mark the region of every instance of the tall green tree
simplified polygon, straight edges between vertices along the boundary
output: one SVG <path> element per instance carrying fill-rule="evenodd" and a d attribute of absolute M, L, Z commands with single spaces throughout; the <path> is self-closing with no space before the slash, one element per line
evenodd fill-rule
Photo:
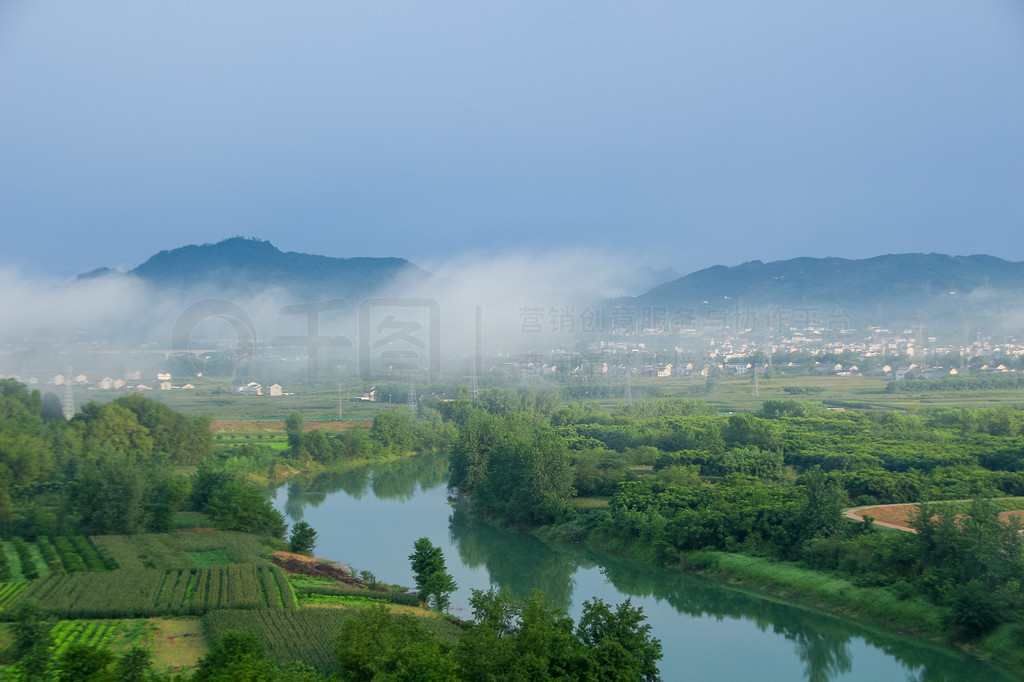
<path fill-rule="evenodd" d="M 295 412 L 285 419 L 284 425 L 289 447 L 292 451 L 292 456 L 297 456 L 302 443 L 303 427 L 303 418 L 301 413 Z"/>
<path fill-rule="evenodd" d="M 17 661 L 18 678 L 32 682 L 52 679 L 53 654 L 53 639 L 51 633 L 52 623 L 45 620 L 37 602 L 31 600 L 21 602 L 16 609 L 12 628 L 14 636 L 13 653 Z"/>
<path fill-rule="evenodd" d="M 313 527 L 307 522 L 303 521 L 298 521 L 293 526 L 289 541 L 290 551 L 298 553 L 313 553 L 317 539 L 317 533 Z"/>
<path fill-rule="evenodd" d="M 480 484 L 474 499 L 486 513 L 494 514 L 514 523 L 539 524 L 552 521 L 567 508 L 570 498 L 574 495 L 571 461 L 564 440 L 558 436 L 552 428 L 522 415 L 514 414 L 507 418 L 505 434 L 490 456 L 486 476 Z"/>
<path fill-rule="evenodd" d="M 449 596 L 457 587 L 452 577 L 447 571 L 442 550 L 438 547 L 434 546 L 428 538 L 422 537 L 414 542 L 414 551 L 409 557 L 414 577 L 421 601 L 430 601 L 437 610 L 445 610 L 449 603 Z"/>
<path fill-rule="evenodd" d="M 413 414 L 408 409 L 400 407 L 394 410 L 378 413 L 374 418 L 370 433 L 370 438 L 379 443 L 381 447 L 399 453 L 411 450 L 414 446 Z"/>
<path fill-rule="evenodd" d="M 470 494 L 485 480 L 491 455 L 500 442 L 505 430 L 504 419 L 481 410 L 471 410 L 459 431 L 452 448 L 450 458 L 450 475 L 448 484 L 449 488 L 456 489 L 461 493 Z"/>

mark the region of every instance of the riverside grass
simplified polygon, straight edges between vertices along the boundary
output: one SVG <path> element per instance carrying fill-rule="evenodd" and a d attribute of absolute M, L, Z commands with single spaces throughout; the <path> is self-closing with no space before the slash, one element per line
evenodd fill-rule
<path fill-rule="evenodd" d="M 982 640 L 967 644 L 953 642 L 949 629 L 944 624 L 950 609 L 932 603 L 918 595 L 903 599 L 887 587 L 860 587 L 839 576 L 804 567 L 799 564 L 740 554 L 714 551 L 679 552 L 676 560 L 667 562 L 666 568 L 714 578 L 762 597 L 833 613 L 859 622 L 866 626 L 914 636 L 944 646 L 952 646 L 981 659 L 992 659 L 1017 675 L 1024 673 L 1024 627 L 1016 623 L 1003 624 Z M 556 544 L 583 544 L 605 552 L 651 563 L 654 557 L 651 545 L 638 539 L 624 539 L 593 530 L 580 532 L 573 542 L 565 542 L 566 531 L 560 526 L 544 526 L 532 533 L 541 540 Z"/>
<path fill-rule="evenodd" d="M 950 644 L 950 633 L 943 623 L 949 608 L 933 604 L 919 596 L 902 599 L 885 587 L 858 587 L 846 580 L 787 562 L 778 562 L 756 557 L 720 552 L 691 552 L 681 554 L 680 567 L 724 580 L 783 601 L 799 603 L 834 612 L 869 625 L 920 637 L 944 644 Z M 1015 622 L 1002 625 L 981 640 L 968 644 L 960 644 L 956 647 L 978 658 L 994 660 L 1019 675 L 1024 664 L 1024 627 Z"/>
<path fill-rule="evenodd" d="M 901 599 L 889 589 L 878 587 L 859 587 L 844 579 L 787 562 L 780 562 L 745 555 L 717 552 L 696 552 L 683 555 L 683 562 L 703 573 L 732 581 L 782 599 L 823 607 L 849 617 L 866 619 L 873 624 L 897 631 L 916 634 L 930 638 L 945 638 L 947 633 L 942 623 L 947 609 L 930 603 L 920 596 Z"/>

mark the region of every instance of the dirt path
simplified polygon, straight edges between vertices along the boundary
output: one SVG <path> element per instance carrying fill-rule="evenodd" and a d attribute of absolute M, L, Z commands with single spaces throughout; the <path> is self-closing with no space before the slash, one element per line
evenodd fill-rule
<path fill-rule="evenodd" d="M 865 522 L 865 516 L 871 516 L 874 520 L 874 524 L 881 527 L 891 528 L 908 532 L 917 533 L 915 529 L 910 526 L 910 520 L 913 514 L 919 508 L 917 504 L 899 503 L 901 504 L 873 505 L 846 509 L 843 513 L 846 518 L 861 522 Z"/>
<path fill-rule="evenodd" d="M 866 516 L 871 516 L 874 520 L 874 525 L 914 533 L 918 532 L 911 526 L 911 520 L 918 507 L 918 503 L 901 503 L 894 504 L 863 506 L 844 510 L 844 516 L 852 520 L 863 522 Z M 1009 522 L 1011 518 L 1017 518 L 1024 521 L 1024 509 L 999 512 L 999 520 L 1005 523 Z M 960 503 L 969 502 L 969 500 L 955 500 Z"/>

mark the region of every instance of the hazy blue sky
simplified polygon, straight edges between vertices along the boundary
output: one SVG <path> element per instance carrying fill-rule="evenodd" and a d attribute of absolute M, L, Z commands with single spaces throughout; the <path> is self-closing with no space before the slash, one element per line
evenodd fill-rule
<path fill-rule="evenodd" d="M 683 273 L 706 266 L 802 256 L 864 257 L 891 252 L 987 253 L 1024 261 L 1024 3 L 1019 0 L 777 0 L 472 2 L 468 1 L 140 2 L 0 0 L 0 265 L 64 276 L 104 265 L 131 268 L 161 249 L 243 235 L 269 239 L 282 249 L 342 256 L 401 256 L 429 267 L 455 254 L 538 253 L 572 246 L 612 253 L 624 263 L 671 266 Z"/>

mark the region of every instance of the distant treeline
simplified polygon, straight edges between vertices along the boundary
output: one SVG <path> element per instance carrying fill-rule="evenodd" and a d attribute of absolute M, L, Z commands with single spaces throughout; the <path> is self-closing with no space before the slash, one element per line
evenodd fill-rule
<path fill-rule="evenodd" d="M 999 374 L 962 375 L 948 376 L 937 379 L 911 378 L 890 381 L 886 388 L 887 393 L 900 393 L 945 392 L 975 390 L 1012 389 L 1024 387 L 1024 376 L 1013 374 Z"/>

